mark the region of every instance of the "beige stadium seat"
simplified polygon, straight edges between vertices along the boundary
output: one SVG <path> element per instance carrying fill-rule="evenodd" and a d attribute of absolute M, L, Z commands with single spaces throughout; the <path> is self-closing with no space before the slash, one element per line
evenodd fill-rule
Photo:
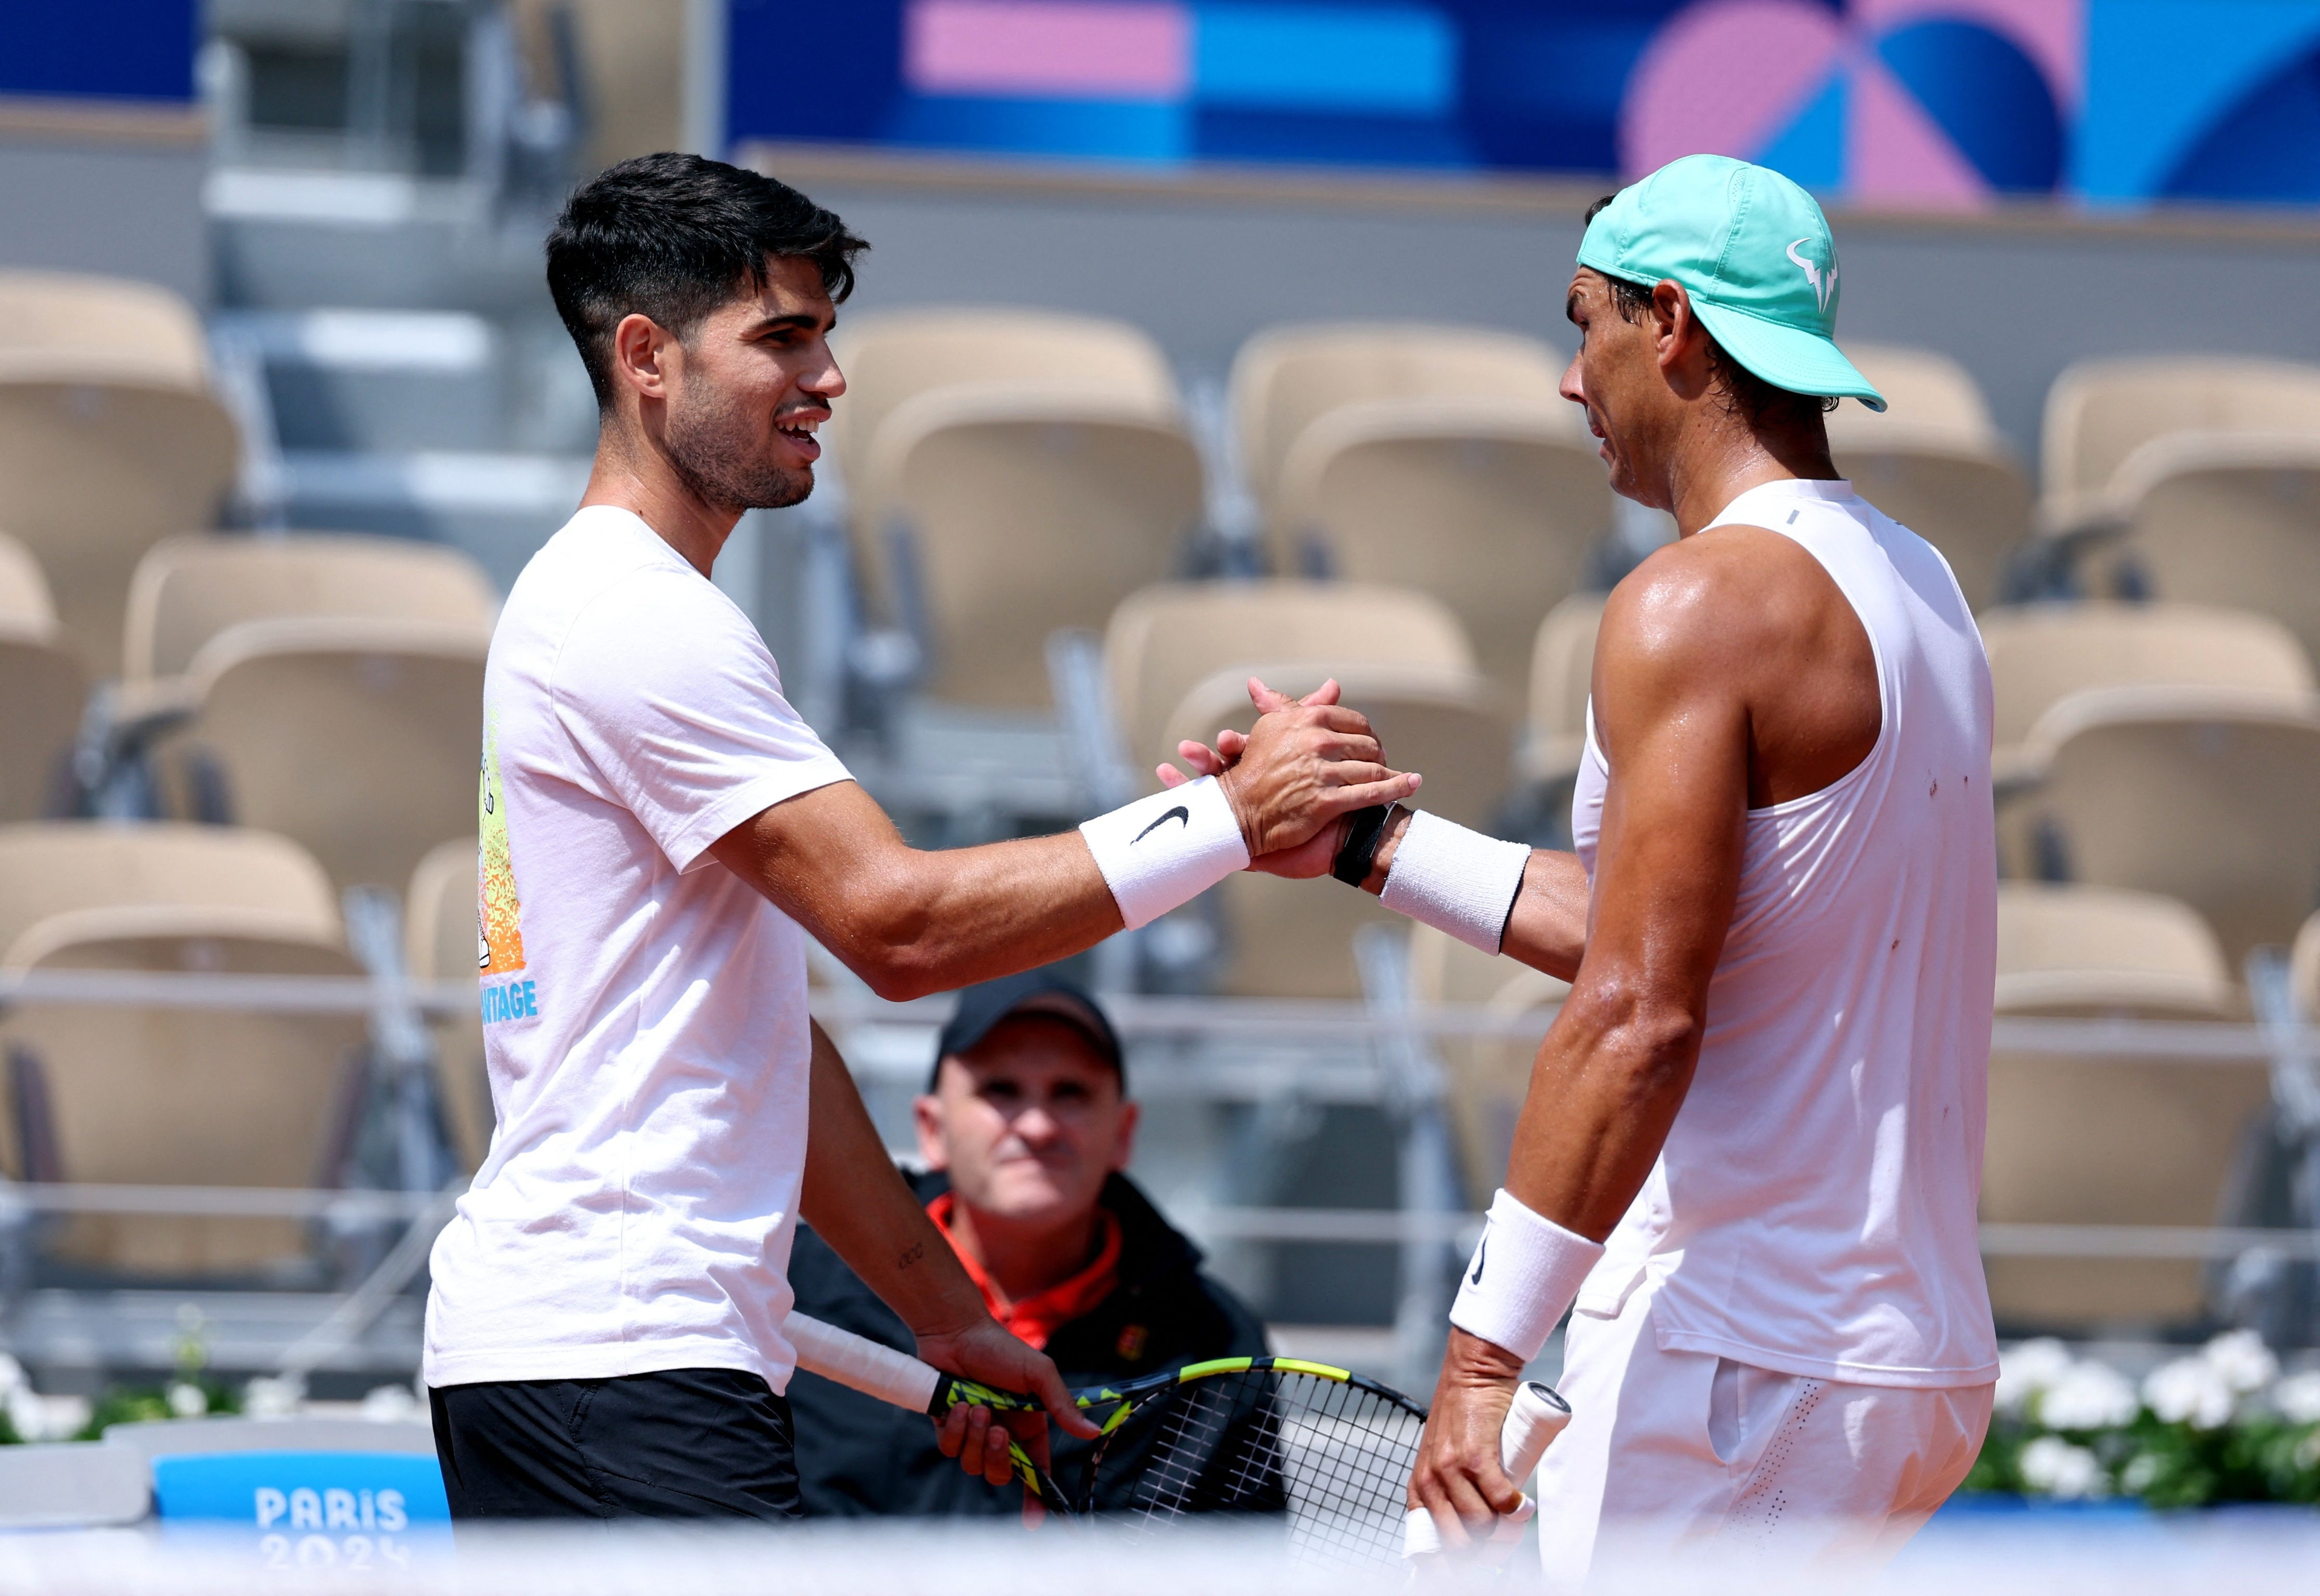
<path fill-rule="evenodd" d="M 2072 693 L 2098 687 L 2159 685 L 2207 686 L 2306 694 L 2315 690 L 2314 668 L 2300 642 L 2279 621 L 2250 612 L 2174 604 L 2089 602 L 1995 607 L 1978 618 L 1995 688 L 1994 763 L 2000 784 L 2023 772 L 2024 746 L 2040 715 Z"/>
<path fill-rule="evenodd" d="M 2071 881 L 2165 893 L 2198 909 L 2216 934 L 2234 969 L 2255 946 L 2288 943 L 2320 898 L 2320 696 L 2246 688 L 2146 686 L 2089 689 L 2066 696 L 2042 715 L 2025 740 L 2025 762 L 2039 773 L 2036 786 L 2020 801 L 2030 823 L 2053 829 Z"/>
<path fill-rule="evenodd" d="M 2183 357 L 2084 363 L 2064 371 L 2050 394 L 2045 416 L 2046 494 L 2042 513 L 2054 532 L 2100 532 L 2086 555 L 2098 586 L 2133 584 L 2158 599 L 2252 608 L 2279 617 L 2320 657 L 2320 367 L 2258 359 Z"/>
<path fill-rule="evenodd" d="M 1978 386 L 1962 366 L 1946 357 L 1922 349 L 1863 345 L 1848 347 L 1848 356 L 1889 401 L 1883 414 L 1857 404 L 1842 404 L 1826 420 L 1835 463 L 1867 500 L 1934 544 L 1945 556 L 1969 603 L 1978 608 L 1998 599 L 2007 559 L 2032 534 L 2032 486 L 1999 436 Z"/>
<path fill-rule="evenodd" d="M 1533 649 L 1527 703 L 1528 742 L 1524 751 L 1525 774 L 1533 781 L 1548 784 L 1567 779 L 1578 771 L 1583 751 L 1595 643 L 1608 594 L 1576 594 L 1554 607 L 1539 627 Z"/>
<path fill-rule="evenodd" d="M 1993 1051 L 1981 1213 L 1985 1222 L 2201 1227 L 2216 1222 L 2242 1129 L 2270 1099 L 2269 1070 L 2261 1061 L 2216 1061 L 2141 1054 L 2067 1055 L 1999 1047 Z M 2018 1018 L 2219 1021 L 2244 1019 L 2243 1004 L 2216 938 L 2190 908 L 2161 896 L 2097 887 L 2006 884 L 1999 891 L 1997 1010 L 2000 1021 Z M 1986 1265 L 1997 1315 L 2011 1328 L 2078 1330 L 2178 1326 L 2200 1319 L 2205 1303 L 2198 1262 L 2042 1257 L 1991 1257 Z"/>
<path fill-rule="evenodd" d="M 1117 607 L 1105 631 L 1104 665 L 1109 692 L 1131 756 L 1138 763 L 1174 748 L 1159 740 L 1186 693 L 1202 679 L 1239 660 L 1355 658 L 1378 664 L 1474 669 L 1474 654 L 1457 620 L 1442 603 L 1418 592 L 1374 585 L 1282 579 L 1158 585 L 1140 591 Z"/>
<path fill-rule="evenodd" d="M 1516 1120 L 1527 1092 L 1536 1046 L 1530 1040 L 1445 1035 L 1436 1038 L 1435 1047 L 1447 1075 L 1448 1104 L 1469 1201 L 1477 1209 L 1487 1207 L 1493 1189 L 1504 1183 Z M 1496 1016 L 1507 1017 L 1560 1005 L 1569 993 L 1568 984 L 1509 958 L 1486 955 L 1433 928 L 1413 924 L 1410 929 L 1410 966 L 1414 994 L 1420 1003 L 1479 1007 Z"/>
<path fill-rule="evenodd" d="M 1045 649 L 1049 633 L 1066 626 L 1095 630 L 1127 594 L 1167 575 L 1204 508 L 1201 460 L 1183 424 L 1174 382 L 1156 343 L 1128 323 L 1029 311 L 929 309 L 850 322 L 838 345 L 850 388 L 836 407 L 830 442 L 846 473 L 856 558 L 895 621 L 924 624 L 929 650 L 925 691 L 949 703 L 1012 710 L 1043 710 L 1050 701 Z M 895 567 L 895 534 L 907 539 L 911 567 Z"/>
<path fill-rule="evenodd" d="M 189 307 L 162 288 L 125 280 L 36 272 L 0 272 L 0 527 L 25 542 L 47 571 L 67 640 L 91 678 L 111 675 L 119 658 L 122 609 L 131 571 L 144 551 L 164 536 L 213 525 L 236 473 L 240 444 L 234 423 L 209 385 L 204 335 Z"/>
<path fill-rule="evenodd" d="M 193 718 L 161 745 L 157 760 L 187 793 L 177 800 L 194 813 L 195 773 L 207 773 L 232 821 L 288 835 L 315 855 L 340 887 L 370 884 L 401 891 L 424 855 L 442 839 L 473 825 L 488 628 L 470 623 L 418 620 L 306 618 L 246 621 L 228 628 L 198 648 L 183 676 Z"/>
<path fill-rule="evenodd" d="M 471 557 L 448 547 L 403 539 L 340 533 L 186 536 L 167 540 L 149 552 L 137 567 L 129 591 L 122 664 L 123 680 L 134 684 L 183 676 L 204 645 L 229 628 L 243 622 L 282 618 L 401 619 L 458 624 L 488 631 L 496 617 L 498 598 L 482 568 Z"/>
<path fill-rule="evenodd" d="M 412 878 L 406 902 L 405 935 L 407 968 L 415 980 L 472 984 L 479 970 L 477 841 L 473 836 L 446 841 L 425 855 Z M 487 1152 L 495 1122 L 485 1066 L 479 1008 L 471 1002 L 432 1027 L 438 1052 L 439 1087 L 446 1111 L 447 1128 L 463 1169 L 473 1172 Z"/>
<path fill-rule="evenodd" d="M 1264 511 L 1279 568 L 1296 569 L 1309 543 L 1325 551 L 1333 573 L 1351 580 L 1418 587 L 1443 599 L 1464 622 L 1485 670 L 1509 693 L 1520 692 L 1538 619 L 1579 584 L 1590 552 L 1613 522 L 1613 496 L 1581 409 L 1558 394 L 1562 360 L 1536 340 L 1483 329 L 1382 323 L 1282 328 L 1253 338 L 1236 364 L 1232 393 L 1244 463 Z"/>
<path fill-rule="evenodd" d="M 482 675 L 497 603 L 482 569 L 461 552 L 414 541 L 332 533 L 278 537 L 190 537 L 163 542 L 140 565 L 132 585 L 125 648 L 124 710 L 187 719 L 159 743 L 158 764 L 185 789 L 197 767 L 218 778 L 229 818 L 291 836 L 318 856 L 341 887 L 364 883 L 401 891 L 423 855 L 444 837 L 472 828 L 476 762 L 481 739 Z M 177 801 L 186 814 L 202 809 L 188 789 Z"/>
<path fill-rule="evenodd" d="M 64 647 L 46 583 L 32 555 L 17 541 L 0 534 L 0 822 L 30 820 L 41 813 L 61 765 L 72 749 L 86 694 L 85 678 L 77 658 Z"/>
<path fill-rule="evenodd" d="M 1269 582 L 1174 586 L 1139 595 L 1116 617 L 1106 647 L 1121 723 L 1145 772 L 1187 738 L 1210 741 L 1220 728 L 1247 729 L 1255 718 L 1245 685 L 1253 673 L 1284 692 L 1300 695 L 1334 676 L 1344 688 L 1344 700 L 1370 717 L 1394 767 L 1425 775 L 1420 804 L 1465 824 L 1486 825 L 1509 782 L 1509 724 L 1500 696 L 1476 669 L 1454 618 L 1425 594 L 1347 585 Z M 1291 882 L 1245 872 L 1223 884 L 1231 953 L 1224 983 L 1231 992 L 1273 996 L 1352 997 L 1360 992 L 1351 939 L 1359 925 L 1399 920 L 1369 896 L 1332 882 Z M 1155 707 L 1170 694 L 1174 702 L 1155 721 Z"/>
<path fill-rule="evenodd" d="M 36 1179 L 98 1183 L 301 1187 L 335 1184 L 352 1112 L 366 1021 L 361 1014 L 288 1014 L 110 1005 L 20 1004 L 0 1018 L 0 1038 L 10 1053 L 14 1102 L 41 1101 L 45 1111 L 13 1125 L 9 1150 L 16 1172 Z M 158 823 L 59 822 L 0 828 L 0 967 L 14 973 L 83 970 L 359 976 L 344 946 L 333 891 L 317 863 L 285 839 L 241 830 Z M 74 1261 L 154 1274 L 266 1273 L 296 1267 L 309 1250 L 298 1220 L 84 1214 L 59 1227 L 53 1249 Z"/>

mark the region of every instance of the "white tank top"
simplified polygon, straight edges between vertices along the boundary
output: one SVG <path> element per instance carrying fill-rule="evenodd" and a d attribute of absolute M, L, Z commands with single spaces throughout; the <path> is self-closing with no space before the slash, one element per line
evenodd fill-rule
<path fill-rule="evenodd" d="M 1578 1299 L 1578 1312 L 1614 1316 L 1637 1284 L 1654 1278 L 1660 1347 L 1709 1353 L 1773 1371 L 1859 1383 L 1925 1387 L 1980 1384 L 1997 1377 L 1996 1338 L 1976 1239 L 1995 970 L 1996 862 L 1990 779 L 1991 679 L 1978 632 L 1951 571 L 1935 549 L 1836 482 L 1786 481 L 1750 489 L 1710 523 L 1759 525 L 1788 536 L 1819 561 L 1859 616 L 1875 653 L 1881 711 L 1880 736 L 1862 764 L 1823 791 L 1746 814 L 1742 875 L 1732 925 L 1708 989 L 1706 1033 L 1694 1081 L 1654 1170 Z M 1572 817 L 1577 853 L 1592 881 L 1609 768 L 1593 732 L 1591 708 Z"/>

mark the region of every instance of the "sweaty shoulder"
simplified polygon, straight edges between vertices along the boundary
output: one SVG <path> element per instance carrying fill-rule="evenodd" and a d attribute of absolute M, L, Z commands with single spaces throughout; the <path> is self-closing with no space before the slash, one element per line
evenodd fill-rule
<path fill-rule="evenodd" d="M 1657 550 L 1619 585 L 1607 604 L 1595 659 L 1593 687 L 1598 727 L 1608 751 L 1636 725 L 1670 716 L 1704 717 L 1734 729 L 1748 748 L 1748 806 L 1757 809 L 1821 789 L 1859 763 L 1876 739 L 1881 714 L 1873 648 L 1858 614 L 1818 560 L 1793 540 L 1767 528 L 1736 523 L 1716 527 Z"/>
<path fill-rule="evenodd" d="M 1657 549 L 1613 590 L 1606 606 L 1599 638 L 1598 669 L 1607 656 L 1642 671 L 1668 666 L 1685 671 L 1744 664 L 1761 657 L 1763 649 L 1791 639 L 1825 607 L 1825 600 L 1845 603 L 1814 558 L 1788 539 L 1766 528 L 1735 524 L 1714 528 Z"/>

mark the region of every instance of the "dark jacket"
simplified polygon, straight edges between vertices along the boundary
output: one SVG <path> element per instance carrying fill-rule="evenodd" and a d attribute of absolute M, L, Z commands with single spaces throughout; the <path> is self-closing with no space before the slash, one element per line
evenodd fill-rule
<path fill-rule="evenodd" d="M 1100 1199 L 1122 1227 L 1118 1286 L 1094 1310 L 1057 1328 L 1046 1348 L 1072 1388 L 1121 1381 L 1210 1358 L 1264 1356 L 1264 1325 L 1235 1295 L 1200 1271 L 1201 1254 L 1125 1176 L 1110 1175 Z M 1020 1487 L 992 1488 L 939 1454 L 930 1421 L 799 1370 L 787 1389 L 795 1420 L 797 1458 L 804 1508 L 809 1516 L 933 1515 L 1011 1516 L 1020 1512 Z M 900 1350 L 913 1351 L 915 1342 L 902 1321 L 809 1227 L 800 1225 L 789 1272 L 798 1310 Z M 1069 1492 L 1084 1475 L 1084 1447 L 1050 1428 L 1056 1476 Z M 948 1189 L 947 1175 L 926 1174 L 908 1177 L 922 1202 Z"/>

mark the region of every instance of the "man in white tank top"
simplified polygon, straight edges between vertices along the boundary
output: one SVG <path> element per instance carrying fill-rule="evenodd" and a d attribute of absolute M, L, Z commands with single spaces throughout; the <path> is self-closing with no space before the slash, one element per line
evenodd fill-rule
<path fill-rule="evenodd" d="M 1576 1413 L 1540 1472 L 1541 1545 L 1551 1585 L 1605 1584 L 1623 1546 L 1649 1554 L 1713 1538 L 1713 1555 L 1804 1558 L 1895 1550 L 1964 1477 L 1986 1429 L 1998 1360 L 1975 1234 L 1996 952 L 1989 669 L 1969 611 L 1942 557 L 1837 479 L 1822 418 L 1838 395 L 1884 404 L 1832 341 L 1839 270 L 1826 221 L 1808 194 L 1771 170 L 1704 155 L 1673 162 L 1590 213 L 1567 304 L 1581 340 L 1562 392 L 1585 407 L 1617 492 L 1673 513 L 1681 537 L 1645 561 L 1609 599 L 1594 657 L 1589 743 L 1573 803 L 1574 854 L 1538 853 L 1399 809 L 1359 815 L 1275 867 L 1317 875 L 1334 839 L 1334 871 L 1418 918 L 1573 983 L 1536 1059 L 1505 1181 L 1463 1281 L 1411 1499 L 1455 1545 L 1519 1508 L 1496 1443 L 1519 1372 L 1570 1309 L 1563 1390 Z M 1183 751 L 1202 771 L 1237 755 L 1230 739 Z"/>

